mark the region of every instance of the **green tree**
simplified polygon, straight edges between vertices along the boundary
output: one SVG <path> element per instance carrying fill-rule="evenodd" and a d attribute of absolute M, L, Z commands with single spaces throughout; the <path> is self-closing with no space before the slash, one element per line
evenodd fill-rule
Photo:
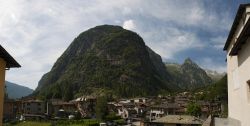
<path fill-rule="evenodd" d="M 192 102 L 188 104 L 187 109 L 187 114 L 195 116 L 200 116 L 201 114 L 201 106 L 198 104 L 194 102 Z"/>
<path fill-rule="evenodd" d="M 97 98 L 97 101 L 95 109 L 97 119 L 103 120 L 108 113 L 107 101 L 107 97 L 105 96 L 101 96 Z"/>
<path fill-rule="evenodd" d="M 73 94 L 73 90 L 71 85 L 69 84 L 64 84 L 63 89 L 64 93 L 62 95 L 62 99 L 66 101 L 68 101 L 72 100 L 74 95 Z"/>

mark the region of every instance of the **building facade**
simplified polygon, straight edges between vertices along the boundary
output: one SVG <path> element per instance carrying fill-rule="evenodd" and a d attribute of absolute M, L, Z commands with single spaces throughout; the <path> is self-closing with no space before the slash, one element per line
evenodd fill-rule
<path fill-rule="evenodd" d="M 4 105 L 3 109 L 4 107 L 3 114 L 3 119 L 6 120 L 14 119 L 16 117 L 18 110 L 18 108 L 16 104 L 15 100 L 11 99 L 5 99 L 4 101 Z"/>
<path fill-rule="evenodd" d="M 250 4 L 242 4 L 239 8 L 236 15 L 235 19 L 228 37 L 226 43 L 224 47 L 224 49 L 227 53 L 227 62 L 228 84 L 228 99 L 229 115 L 229 119 L 233 119 L 239 122 L 238 126 L 249 126 L 250 124 L 250 68 L 250 37 L 249 39 L 250 33 Z"/>
<path fill-rule="evenodd" d="M 44 101 L 38 100 L 25 100 L 27 101 L 23 101 L 22 106 L 23 104 L 23 114 L 27 114 L 40 115 L 44 115 L 46 112 L 45 105 L 46 105 Z"/>
<path fill-rule="evenodd" d="M 3 115 L 3 111 L 4 97 L 5 81 L 5 70 L 14 67 L 20 67 L 20 66 L 10 54 L 0 45 L 0 126 L 2 126 Z"/>

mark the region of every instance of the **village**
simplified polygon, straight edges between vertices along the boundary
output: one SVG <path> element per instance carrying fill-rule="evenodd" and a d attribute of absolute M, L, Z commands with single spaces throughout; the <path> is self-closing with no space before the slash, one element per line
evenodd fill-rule
<path fill-rule="evenodd" d="M 193 94 L 192 96 L 189 92 L 184 92 L 178 94 L 174 96 L 170 96 L 146 97 L 126 99 L 121 99 L 106 103 L 109 113 L 115 113 L 115 115 L 124 120 L 127 124 L 141 125 L 141 123 L 145 123 L 154 121 L 155 122 L 162 120 L 162 118 L 166 118 L 171 117 L 170 120 L 176 119 L 176 124 L 180 122 L 181 119 L 185 120 L 185 124 L 201 124 L 207 119 L 209 115 L 213 115 L 220 116 L 224 108 L 219 100 L 208 101 L 200 100 L 195 102 L 197 104 L 200 106 L 200 113 L 198 116 L 199 118 L 188 114 L 187 110 L 190 103 L 194 102 Z M 25 98 L 17 100 L 9 99 L 5 100 L 4 107 L 4 120 L 7 121 L 18 119 L 17 120 L 53 120 L 67 119 L 71 120 L 79 118 L 96 118 L 95 109 L 97 98 L 89 96 L 83 96 L 67 102 L 59 99 L 52 99 L 45 101 L 29 98 Z"/>
<path fill-rule="evenodd" d="M 225 1 L 219 2 L 215 1 L 194 1 L 182 3 L 177 1 L 153 2 L 138 1 L 135 3 L 131 1 L 113 3 L 96 1 L 91 4 L 80 1 L 76 2 L 59 2 L 41 1 L 37 2 L 25 1 L 19 3 L 15 1 L 3 3 L 2 11 L 1 27 L 3 31 L 0 35 L 1 40 L 0 49 L 0 126 L 110 126 L 250 126 L 250 80 L 249 76 L 250 70 L 250 5 L 249 1 Z M 15 98 L 8 97 L 8 93 L 16 93 L 17 89 L 8 92 L 7 87 L 8 80 L 22 84 L 34 89 L 32 93 Z M 227 73 L 221 79 L 217 74 L 213 74 L 214 81 L 206 73 L 209 68 Z M 181 65 L 177 65 L 184 57 L 190 57 L 199 63 L 204 69 L 195 64 L 189 58 Z M 84 31 L 71 42 L 70 40 L 80 31 Z M 21 71 L 13 69 L 22 67 Z M 156 49 L 155 53 L 151 48 Z M 167 61 L 171 62 L 170 66 Z"/>

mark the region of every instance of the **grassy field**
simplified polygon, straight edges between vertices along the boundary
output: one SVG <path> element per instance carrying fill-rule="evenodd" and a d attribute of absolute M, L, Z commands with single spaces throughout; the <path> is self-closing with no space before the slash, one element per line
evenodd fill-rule
<path fill-rule="evenodd" d="M 3 126 L 99 126 L 99 123 L 102 122 L 95 119 L 82 119 L 80 120 L 65 120 L 49 121 L 25 121 L 13 123 L 4 124 Z M 122 119 L 116 119 L 118 120 L 114 120 L 112 121 L 116 123 L 117 124 L 123 124 L 126 122 Z"/>
<path fill-rule="evenodd" d="M 99 125 L 99 121 L 98 120 L 90 119 L 85 119 L 83 120 L 65 120 L 55 121 L 47 122 L 31 121 L 27 121 L 14 123 L 10 124 L 9 122 L 9 124 L 5 124 L 2 126 L 97 126 Z"/>
<path fill-rule="evenodd" d="M 26 122 L 22 122 L 15 124 L 5 124 L 2 126 L 51 126 L 51 123 L 47 122 L 34 122 L 28 121 Z"/>

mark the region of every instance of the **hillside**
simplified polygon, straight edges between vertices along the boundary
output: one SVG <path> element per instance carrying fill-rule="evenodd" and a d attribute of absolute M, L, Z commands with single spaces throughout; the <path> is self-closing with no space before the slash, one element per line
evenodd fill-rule
<path fill-rule="evenodd" d="M 219 99 L 222 101 L 227 103 L 228 97 L 227 81 L 227 75 L 224 75 L 223 78 L 222 78 L 218 81 L 201 89 L 197 89 L 197 90 L 193 92 L 202 92 L 200 91 L 204 92 L 204 93 L 200 99 L 212 100 L 220 98 Z"/>
<path fill-rule="evenodd" d="M 103 93 L 110 93 L 113 95 L 121 97 L 130 97 L 152 95 L 157 95 L 160 91 L 168 92 L 179 89 L 178 87 L 172 84 L 168 73 L 165 69 L 160 56 L 147 47 L 141 37 L 135 33 L 124 29 L 120 26 L 102 25 L 88 30 L 82 33 L 76 38 L 73 41 L 63 54 L 58 59 L 52 68 L 50 72 L 46 73 L 39 82 L 39 84 L 34 94 L 48 98 L 62 98 L 66 100 L 72 99 L 74 96 L 85 95 L 99 95 Z"/>
<path fill-rule="evenodd" d="M 207 75 L 207 73 L 194 62 L 189 58 L 187 58 L 184 62 L 184 63 L 180 65 L 175 63 L 165 63 L 167 71 L 170 73 L 171 78 L 173 78 L 174 83 L 178 85 L 181 89 L 186 90 L 190 90 L 195 89 L 201 87 L 203 87 L 212 83 L 212 79 Z"/>
<path fill-rule="evenodd" d="M 227 80 L 227 75 L 224 75 L 223 78 L 222 78 L 218 81 L 212 85 L 208 87 L 208 92 L 209 90 L 210 94 L 209 96 L 212 98 L 219 98 L 224 101 L 227 101 L 228 99 L 228 95 Z"/>
<path fill-rule="evenodd" d="M 142 38 L 137 34 L 131 31 L 126 30 L 119 26 L 101 25 L 90 29 L 82 33 L 77 37 L 73 41 L 61 56 L 57 60 L 50 71 L 44 75 L 39 82 L 38 86 L 33 95 L 39 96 L 43 98 L 62 98 L 66 100 L 69 100 L 75 97 L 83 95 L 95 95 L 109 94 L 116 97 L 128 97 L 145 96 L 172 93 L 172 92 L 195 89 L 212 83 L 212 79 L 206 74 L 206 72 L 190 59 L 186 59 L 182 65 L 174 64 L 164 64 L 160 55 L 154 52 L 153 50 L 146 46 Z"/>
<path fill-rule="evenodd" d="M 30 95 L 33 91 L 33 90 L 27 87 L 23 86 L 13 83 L 6 81 L 5 83 L 7 91 L 8 97 L 14 99 L 19 98 Z"/>

